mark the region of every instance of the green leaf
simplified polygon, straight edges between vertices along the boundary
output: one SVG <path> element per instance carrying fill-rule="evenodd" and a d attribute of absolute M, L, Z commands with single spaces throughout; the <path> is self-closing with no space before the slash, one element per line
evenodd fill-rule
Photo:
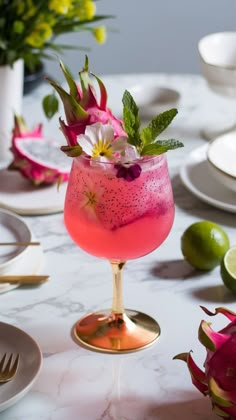
<path fill-rule="evenodd" d="M 73 78 L 71 73 L 68 68 L 64 65 L 64 64 L 60 59 L 60 66 L 62 70 L 66 80 L 70 89 L 70 95 L 76 99 L 78 98 L 78 91 L 77 86 Z"/>
<path fill-rule="evenodd" d="M 60 96 L 63 103 L 67 122 L 69 125 L 75 123 L 79 121 L 85 121 L 88 117 L 88 113 L 80 106 L 78 102 L 59 85 L 57 83 L 50 79 L 46 78 L 53 87 L 58 93 Z"/>
<path fill-rule="evenodd" d="M 45 114 L 48 119 L 51 119 L 58 111 L 59 107 L 59 103 L 54 93 L 53 93 L 44 97 L 42 103 L 43 109 Z"/>
<path fill-rule="evenodd" d="M 126 90 L 123 95 L 122 101 L 123 103 L 123 114 L 124 128 L 128 136 L 128 142 L 133 145 L 138 146 L 140 146 L 141 141 L 139 132 L 140 126 L 139 111 L 137 106 L 131 94 Z"/>
<path fill-rule="evenodd" d="M 147 127 L 142 130 L 140 134 L 141 138 L 142 141 L 144 145 L 152 143 L 160 133 L 162 133 L 169 125 L 177 114 L 178 113 L 177 109 L 173 108 L 173 109 L 168 110 L 158 115 L 154 118 L 152 120 Z"/>
<path fill-rule="evenodd" d="M 75 157 L 80 156 L 83 150 L 82 149 L 80 145 L 77 145 L 73 146 L 61 146 L 61 150 L 68 156 L 71 157 Z"/>
<path fill-rule="evenodd" d="M 169 150 L 171 150 L 179 148 L 184 146 L 183 143 L 178 140 L 172 139 L 168 139 L 170 140 L 161 140 L 157 141 L 154 143 L 148 144 L 143 147 L 141 151 L 141 154 L 142 156 L 147 155 L 158 155 L 166 152 Z"/>

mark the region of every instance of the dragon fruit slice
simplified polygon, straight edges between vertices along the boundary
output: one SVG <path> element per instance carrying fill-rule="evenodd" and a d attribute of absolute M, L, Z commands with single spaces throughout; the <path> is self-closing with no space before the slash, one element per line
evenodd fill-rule
<path fill-rule="evenodd" d="M 222 307 L 216 308 L 214 313 L 203 307 L 201 307 L 210 317 L 220 313 L 227 317 L 231 321 L 228 325 L 218 332 L 214 332 L 211 328 L 209 323 L 205 321 L 201 321 L 199 328 L 199 341 L 206 347 L 207 353 L 206 359 L 204 365 L 205 371 L 201 370 L 195 363 L 191 355 L 191 352 L 178 354 L 173 358 L 185 361 L 191 374 L 192 382 L 203 395 L 210 397 L 213 411 L 220 417 L 225 418 L 236 419 L 236 313 Z"/>
<path fill-rule="evenodd" d="M 95 75 L 89 71 L 88 59 L 86 56 L 83 70 L 79 74 L 81 86 L 77 86 L 69 71 L 61 61 L 60 64 L 62 70 L 69 87 L 69 93 L 66 92 L 59 84 L 52 80 L 48 79 L 49 82 L 58 93 L 63 103 L 67 124 L 60 118 L 60 123 L 61 129 L 67 141 L 68 146 L 62 147 L 62 150 L 70 156 L 74 156 L 79 155 L 82 151 L 80 147 L 78 147 L 77 136 L 81 134 L 84 134 L 86 126 L 99 122 L 112 125 L 114 132 L 114 138 L 121 136 L 127 136 L 122 127 L 122 120 L 116 118 L 107 106 L 107 94 L 106 89 L 102 81 Z M 95 90 L 92 83 L 92 76 L 97 81 L 100 92 L 100 100 L 98 101 Z"/>
<path fill-rule="evenodd" d="M 70 160 L 66 156 L 61 153 L 57 143 L 43 137 L 41 124 L 36 127 L 32 131 L 28 131 L 24 119 L 15 115 L 15 123 L 13 131 L 11 150 L 14 156 L 14 158 L 8 169 L 18 170 L 23 176 L 32 181 L 34 185 L 49 184 L 57 182 L 62 182 L 68 180 L 71 164 Z"/>

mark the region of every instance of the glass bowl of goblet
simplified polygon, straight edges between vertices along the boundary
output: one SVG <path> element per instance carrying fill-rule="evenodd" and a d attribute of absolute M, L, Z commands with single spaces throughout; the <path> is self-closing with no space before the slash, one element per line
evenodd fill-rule
<path fill-rule="evenodd" d="M 110 309 L 100 310 L 86 315 L 77 322 L 74 327 L 74 335 L 78 342 L 91 349 L 111 353 L 130 352 L 142 349 L 154 343 L 160 335 L 160 327 L 157 321 L 148 315 L 136 310 L 125 310 L 123 303 L 122 288 L 123 271 L 126 261 L 138 258 L 150 253 L 159 247 L 166 238 L 172 227 L 174 216 L 174 206 L 172 190 L 165 153 L 158 156 L 149 156 L 137 161 L 141 172 L 139 177 L 132 179 L 132 167 L 122 167 L 122 176 L 120 176 L 119 168 L 111 162 L 100 162 L 89 158 L 84 155 L 73 158 L 72 166 L 65 200 L 64 215 L 66 228 L 71 237 L 78 246 L 89 254 L 108 260 L 111 265 L 113 276 L 113 300 Z"/>

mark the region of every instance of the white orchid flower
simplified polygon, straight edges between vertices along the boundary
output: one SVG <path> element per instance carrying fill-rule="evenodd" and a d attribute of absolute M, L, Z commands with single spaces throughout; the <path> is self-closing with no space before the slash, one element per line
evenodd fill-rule
<path fill-rule="evenodd" d="M 112 126 L 108 124 L 103 124 L 97 121 L 97 123 L 87 126 L 85 130 L 85 133 L 78 136 L 77 140 L 79 144 L 87 155 L 94 159 L 104 162 L 108 160 L 116 160 L 116 157 L 121 156 L 125 154 L 125 150 L 128 144 L 127 142 L 127 138 L 122 136 L 114 140 L 114 131 Z"/>

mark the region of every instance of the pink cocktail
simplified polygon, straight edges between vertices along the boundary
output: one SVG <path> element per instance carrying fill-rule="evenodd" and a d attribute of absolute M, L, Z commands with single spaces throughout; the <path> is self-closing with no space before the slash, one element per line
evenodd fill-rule
<path fill-rule="evenodd" d="M 110 353 L 129 352 L 139 350 L 152 344 L 160 334 L 160 327 L 154 319 L 144 313 L 124 309 L 122 295 L 122 284 L 123 270 L 127 260 L 141 257 L 158 248 L 168 235 L 174 219 L 174 207 L 172 191 L 165 154 L 168 151 L 183 147 L 183 143 L 175 139 L 159 140 L 158 136 L 169 126 L 178 111 L 174 108 L 154 116 L 146 127 L 142 127 L 138 107 L 129 91 L 125 90 L 122 98 L 123 110 L 123 120 L 117 118 L 108 106 L 106 87 L 99 77 L 89 71 L 89 57 L 85 57 L 84 67 L 79 73 L 80 87 L 65 65 L 60 61 L 60 65 L 68 85 L 69 92 L 65 91 L 57 82 L 50 80 L 51 84 L 59 94 L 64 106 L 66 122 L 60 117 L 60 126 L 67 144 L 62 146 L 61 150 L 74 159 L 69 179 L 64 209 L 65 221 L 68 232 L 79 247 L 91 254 L 110 261 L 113 274 L 113 300 L 111 309 L 100 311 L 86 315 L 75 324 L 74 333 L 79 342 L 90 348 Z M 96 80 L 100 97 L 98 98 L 91 79 Z"/>
<path fill-rule="evenodd" d="M 68 231 L 73 239 L 79 246 L 90 254 L 112 260 L 124 261 L 140 257 L 149 253 L 154 250 L 164 241 L 172 226 L 174 215 L 174 204 L 165 155 L 161 155 L 153 158 L 146 158 L 142 164 L 142 173 L 136 180 L 129 182 L 122 178 L 117 178 L 113 163 L 94 163 L 83 157 L 79 157 L 74 160 L 65 203 L 65 223 Z"/>
<path fill-rule="evenodd" d="M 155 250 L 166 238 L 171 228 L 174 217 L 174 207 L 172 191 L 165 154 L 153 157 L 146 157 L 139 161 L 141 172 L 140 176 L 130 182 L 123 177 L 117 177 L 117 170 L 115 164 L 108 162 L 102 163 L 94 161 L 83 156 L 74 158 L 67 191 L 64 214 L 66 227 L 70 235 L 79 246 L 90 254 L 108 259 L 111 263 L 114 277 L 114 293 L 112 309 L 98 312 L 86 316 L 75 325 L 75 334 L 80 341 L 90 347 L 110 352 L 122 351 L 126 352 L 146 347 L 156 340 L 160 333 L 159 325 L 147 315 L 136 311 L 125 311 L 122 302 L 122 291 L 121 287 L 122 273 L 125 261 L 143 256 Z"/>

